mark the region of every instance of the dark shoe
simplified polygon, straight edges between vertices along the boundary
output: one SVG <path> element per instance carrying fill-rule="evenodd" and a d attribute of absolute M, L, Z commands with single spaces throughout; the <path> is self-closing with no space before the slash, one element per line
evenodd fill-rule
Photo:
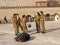
<path fill-rule="evenodd" d="M 45 33 L 47 32 L 43 32 L 41 33 Z"/>
<path fill-rule="evenodd" d="M 14 35 L 17 36 L 17 34 Z"/>

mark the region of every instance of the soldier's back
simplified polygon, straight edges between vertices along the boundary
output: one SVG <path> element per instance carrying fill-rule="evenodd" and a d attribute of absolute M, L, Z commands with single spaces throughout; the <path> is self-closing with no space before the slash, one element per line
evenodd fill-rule
<path fill-rule="evenodd" d="M 39 16 L 37 14 L 35 17 L 36 22 L 37 21 L 39 20 Z"/>

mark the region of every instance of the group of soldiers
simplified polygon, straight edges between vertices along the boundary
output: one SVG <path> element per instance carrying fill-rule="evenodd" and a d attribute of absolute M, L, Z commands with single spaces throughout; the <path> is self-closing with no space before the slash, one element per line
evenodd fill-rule
<path fill-rule="evenodd" d="M 37 29 L 37 33 L 40 33 L 40 29 L 41 29 L 43 34 L 44 33 L 46 32 L 44 24 L 44 16 L 43 11 L 37 12 L 37 15 L 35 16 L 35 20 Z M 41 28 L 42 26 L 42 30 Z"/>
<path fill-rule="evenodd" d="M 20 27 L 23 33 L 28 33 L 27 26 L 26 27 L 27 20 L 25 15 L 23 15 L 21 19 L 19 16 L 19 14 L 13 14 L 13 26 L 15 30 L 15 35 L 18 35 L 19 33 L 19 27 Z M 44 24 L 44 16 L 43 11 L 37 12 L 37 15 L 35 17 L 36 27 L 37 33 L 40 33 L 40 27 L 42 27 L 42 33 L 45 33 L 46 32 Z"/>

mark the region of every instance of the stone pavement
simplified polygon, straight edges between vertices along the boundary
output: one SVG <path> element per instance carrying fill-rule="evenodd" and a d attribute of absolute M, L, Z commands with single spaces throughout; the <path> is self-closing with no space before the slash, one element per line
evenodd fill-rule
<path fill-rule="evenodd" d="M 16 42 L 14 39 L 15 35 L 14 34 L 14 30 L 12 24 L 0 24 L 0 45 L 60 45 L 60 22 L 56 22 L 52 21 L 53 22 L 49 21 L 51 22 L 48 21 L 46 23 L 45 21 L 46 33 L 47 34 L 37 33 L 36 34 L 36 30 L 30 30 L 29 33 L 31 35 L 31 39 L 29 41 L 25 42 Z M 21 30 L 20 29 L 20 31 L 21 31 Z"/>

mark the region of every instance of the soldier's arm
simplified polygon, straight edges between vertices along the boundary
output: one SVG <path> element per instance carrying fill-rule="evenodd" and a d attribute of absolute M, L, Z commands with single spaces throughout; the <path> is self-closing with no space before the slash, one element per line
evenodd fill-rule
<path fill-rule="evenodd" d="M 27 19 L 25 17 L 25 22 L 27 22 Z"/>

